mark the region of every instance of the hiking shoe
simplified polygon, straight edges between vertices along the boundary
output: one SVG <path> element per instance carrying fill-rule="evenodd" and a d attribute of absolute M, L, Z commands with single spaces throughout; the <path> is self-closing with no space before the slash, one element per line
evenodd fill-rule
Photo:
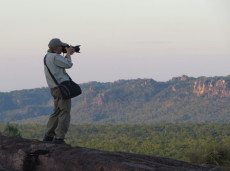
<path fill-rule="evenodd" d="M 63 140 L 65 139 L 60 139 L 54 138 L 52 142 L 52 143 L 56 144 L 67 145 L 69 144 L 65 144 L 67 143 Z"/>
<path fill-rule="evenodd" d="M 43 142 L 52 142 L 53 141 L 53 137 L 47 136 L 45 136 L 43 140 Z"/>

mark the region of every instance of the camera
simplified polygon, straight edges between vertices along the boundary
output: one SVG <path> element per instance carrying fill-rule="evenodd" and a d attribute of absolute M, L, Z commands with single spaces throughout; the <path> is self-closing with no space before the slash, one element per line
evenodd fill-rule
<path fill-rule="evenodd" d="M 80 53 L 80 46 L 82 45 L 78 45 L 76 46 L 72 46 L 74 49 L 76 53 Z M 71 47 L 67 44 L 66 46 L 62 46 L 62 51 L 63 53 L 67 53 L 67 52 L 65 48 L 65 47 L 69 47 L 67 48 Z"/>

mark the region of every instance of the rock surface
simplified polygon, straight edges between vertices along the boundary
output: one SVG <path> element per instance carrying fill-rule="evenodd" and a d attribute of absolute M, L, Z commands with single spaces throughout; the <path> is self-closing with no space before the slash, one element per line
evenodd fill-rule
<path fill-rule="evenodd" d="M 73 147 L 65 145 L 53 145 L 55 144 L 41 142 L 37 140 L 30 140 L 16 137 L 12 137 L 0 136 L 0 171 L 70 171 L 217 171 L 222 170 L 216 166 L 202 165 L 189 163 L 171 159 L 151 156 L 134 154 L 119 152 L 109 152 L 79 147 Z"/>

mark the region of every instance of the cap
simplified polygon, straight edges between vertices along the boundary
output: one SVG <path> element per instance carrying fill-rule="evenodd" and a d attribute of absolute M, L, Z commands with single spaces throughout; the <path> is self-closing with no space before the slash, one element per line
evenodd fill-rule
<path fill-rule="evenodd" d="M 52 41 L 51 39 L 48 45 L 48 47 L 52 50 L 56 50 L 54 49 L 58 46 L 67 46 L 68 44 L 67 43 L 63 43 L 60 39 L 56 38 L 53 38 Z"/>

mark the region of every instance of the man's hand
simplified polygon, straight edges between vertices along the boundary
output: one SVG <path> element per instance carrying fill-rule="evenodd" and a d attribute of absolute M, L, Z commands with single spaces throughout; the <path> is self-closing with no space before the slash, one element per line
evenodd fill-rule
<path fill-rule="evenodd" d="M 71 59 L 71 55 L 75 52 L 74 48 L 71 46 L 69 47 L 65 47 L 66 51 L 67 51 L 66 58 Z"/>

